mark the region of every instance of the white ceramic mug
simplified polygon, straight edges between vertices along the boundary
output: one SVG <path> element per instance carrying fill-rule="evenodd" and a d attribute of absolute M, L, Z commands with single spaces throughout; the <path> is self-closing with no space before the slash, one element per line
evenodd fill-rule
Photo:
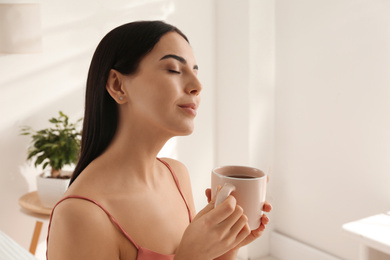
<path fill-rule="evenodd" d="M 248 223 L 251 230 L 257 229 L 260 225 L 260 219 L 263 213 L 262 209 L 265 201 L 267 180 L 267 175 L 262 171 L 255 168 L 243 166 L 223 166 L 215 168 L 212 172 L 211 182 L 212 198 L 216 196 L 218 186 L 222 187 L 216 198 L 215 207 L 222 202 L 231 194 L 237 200 L 237 204 L 243 208 L 244 212 L 248 219 Z"/>

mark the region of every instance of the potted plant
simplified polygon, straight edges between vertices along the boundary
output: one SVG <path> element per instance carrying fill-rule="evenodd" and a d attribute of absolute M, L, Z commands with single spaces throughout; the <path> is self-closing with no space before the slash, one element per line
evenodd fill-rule
<path fill-rule="evenodd" d="M 28 126 L 22 128 L 21 135 L 30 135 L 32 138 L 32 142 L 28 150 L 28 160 L 34 160 L 35 167 L 41 165 L 44 170 L 49 166 L 50 170 L 44 172 L 37 177 L 37 184 L 38 194 L 43 206 L 50 208 L 58 201 L 66 190 L 69 184 L 71 172 L 62 170 L 65 165 L 72 165 L 77 162 L 79 155 L 80 148 L 81 132 L 78 128 L 78 125 L 82 119 L 80 119 L 74 123 L 69 123 L 69 117 L 59 110 L 59 117 L 48 120 L 52 125 L 52 127 L 36 131 Z"/>

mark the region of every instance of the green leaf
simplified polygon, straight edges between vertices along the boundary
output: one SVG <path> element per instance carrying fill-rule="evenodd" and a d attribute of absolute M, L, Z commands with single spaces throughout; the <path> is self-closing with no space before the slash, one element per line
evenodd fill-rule
<path fill-rule="evenodd" d="M 47 155 L 45 154 L 43 154 L 39 156 L 38 157 L 35 162 L 35 166 L 42 164 L 42 163 L 46 158 L 47 160 Z"/>
<path fill-rule="evenodd" d="M 81 134 L 81 130 L 77 130 L 79 124 L 82 120 L 82 118 L 78 119 L 75 123 L 69 123 L 69 117 L 59 110 L 59 116 L 56 118 L 54 117 L 48 120 L 52 125 L 48 128 L 37 131 L 34 130 L 28 126 L 22 126 L 20 135 L 31 135 L 32 141 L 27 153 L 28 160 L 33 159 L 35 160 L 35 166 L 42 165 L 43 169 L 49 165 L 54 169 L 60 170 L 65 165 L 69 165 L 77 162 L 80 152 Z"/>
<path fill-rule="evenodd" d="M 42 167 L 44 170 L 49 164 L 49 162 L 45 162 Z"/>

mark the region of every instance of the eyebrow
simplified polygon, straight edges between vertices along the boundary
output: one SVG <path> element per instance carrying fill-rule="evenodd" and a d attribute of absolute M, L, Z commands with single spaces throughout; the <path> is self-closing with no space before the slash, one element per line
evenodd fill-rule
<path fill-rule="evenodd" d="M 171 54 L 170 54 L 163 56 L 160 60 L 160 61 L 166 59 L 172 58 L 177 60 L 183 64 L 186 65 L 187 63 L 187 61 L 182 57 L 177 55 Z M 198 65 L 194 65 L 193 69 L 198 70 Z"/>

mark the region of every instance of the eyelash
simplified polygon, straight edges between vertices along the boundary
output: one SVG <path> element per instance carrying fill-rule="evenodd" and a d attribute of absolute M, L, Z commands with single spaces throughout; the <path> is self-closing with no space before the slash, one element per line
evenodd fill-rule
<path fill-rule="evenodd" d="M 172 70 L 168 70 L 169 72 L 177 74 L 181 74 L 180 73 L 179 71 Z"/>

